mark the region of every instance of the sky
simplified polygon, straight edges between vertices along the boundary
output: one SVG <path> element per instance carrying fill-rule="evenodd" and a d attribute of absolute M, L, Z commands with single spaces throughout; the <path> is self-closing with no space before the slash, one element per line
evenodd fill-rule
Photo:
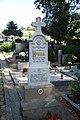
<path fill-rule="evenodd" d="M 19 29 L 21 26 L 22 26 L 26 28 L 31 25 L 31 23 L 36 21 L 36 17 L 41 17 L 41 20 L 44 16 L 44 14 L 42 14 L 40 10 L 36 9 L 35 4 L 34 6 L 34 1 L 36 0 L 0 0 L 0 32 L 4 30 L 5 28 L 6 30 L 6 26 L 8 22 L 13 21 L 15 22 L 13 23 L 16 23 Z"/>

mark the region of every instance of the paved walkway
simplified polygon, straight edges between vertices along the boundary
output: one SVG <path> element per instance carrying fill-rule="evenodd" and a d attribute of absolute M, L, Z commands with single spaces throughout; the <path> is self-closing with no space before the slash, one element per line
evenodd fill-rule
<path fill-rule="evenodd" d="M 1 68 L 3 68 L 4 73 L 2 74 L 4 85 L 4 91 L 5 97 L 4 95 L 5 99 L 6 108 L 7 116 L 7 120 L 22 120 L 22 118 L 20 106 L 20 102 L 23 98 L 24 94 L 23 96 L 23 90 L 22 88 L 18 86 L 14 86 L 13 82 L 9 74 L 10 69 L 9 69 L 5 60 L 2 54 L 1 53 L 2 59 L 1 64 Z M 69 105 L 68 107 L 65 102 L 61 99 L 59 99 L 57 98 L 61 96 L 58 96 L 63 93 L 65 94 L 65 92 L 59 92 L 60 88 L 58 89 L 57 87 L 56 97 L 59 101 L 58 102 L 60 103 L 61 107 L 57 109 L 60 109 L 61 112 L 62 110 L 65 117 L 65 119 L 63 118 L 62 120 L 79 120 L 76 115 L 70 107 L 69 109 Z M 4 120 L 6 120 L 5 118 Z M 71 119 L 68 119 L 69 118 Z"/>
<path fill-rule="evenodd" d="M 6 62 L 2 54 L 0 55 L 2 59 L 1 64 L 1 68 L 3 68 L 3 74 L 2 74 L 4 86 L 4 91 L 5 97 L 4 95 L 5 99 L 6 108 L 7 116 L 7 120 L 22 120 L 22 118 L 20 108 L 20 99 L 17 91 L 9 74 L 9 70 L 10 70 L 8 67 Z"/>

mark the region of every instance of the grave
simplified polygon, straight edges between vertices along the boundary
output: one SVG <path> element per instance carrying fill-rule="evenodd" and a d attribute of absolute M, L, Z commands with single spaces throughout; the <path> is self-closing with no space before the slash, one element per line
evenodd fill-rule
<path fill-rule="evenodd" d="M 23 118 L 32 119 L 38 119 L 47 114 L 48 111 L 51 110 L 53 111 L 53 108 L 57 105 L 57 101 L 55 99 L 55 89 L 54 85 L 50 83 L 49 74 L 48 57 L 48 43 L 44 35 L 41 31 L 41 27 L 45 26 L 45 24 L 43 21 L 41 24 L 41 19 L 39 16 L 37 19 L 36 17 L 36 22 L 32 22 L 32 26 L 36 27 L 36 31 L 32 37 L 29 41 L 29 62 L 28 79 L 28 85 L 25 85 L 24 88 L 24 98 L 21 102 L 21 106 L 22 110 Z"/>

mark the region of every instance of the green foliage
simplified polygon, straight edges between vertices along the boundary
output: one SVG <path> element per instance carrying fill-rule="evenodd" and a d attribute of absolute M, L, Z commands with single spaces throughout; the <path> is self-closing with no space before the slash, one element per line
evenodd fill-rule
<path fill-rule="evenodd" d="M 73 100 L 76 102 L 80 103 L 80 81 L 77 81 L 71 85 L 71 93 L 73 96 Z"/>
<path fill-rule="evenodd" d="M 5 42 L 1 45 L 0 46 L 0 51 L 7 51 L 12 48 L 12 42 Z"/>
<path fill-rule="evenodd" d="M 2 30 L 2 33 L 7 36 L 13 35 L 16 36 L 20 36 L 20 38 L 23 34 L 21 30 L 20 29 L 16 29 L 18 28 L 16 24 L 12 21 L 7 24 L 7 30 L 6 28 L 3 32 Z"/>
<path fill-rule="evenodd" d="M 63 52 L 63 54 L 72 54 L 72 58 L 71 58 L 73 63 L 76 62 L 80 62 L 80 47 L 79 47 L 75 45 L 69 45 L 65 46 L 61 46 L 61 48 Z"/>
<path fill-rule="evenodd" d="M 48 46 L 48 60 L 52 62 L 55 62 L 56 58 L 53 48 L 50 46 Z"/>
<path fill-rule="evenodd" d="M 7 27 L 7 29 L 11 30 L 12 29 L 16 30 L 17 28 L 17 26 L 13 21 L 9 21 L 11 22 L 8 22 Z"/>
<path fill-rule="evenodd" d="M 25 30 L 25 27 L 21 26 L 20 28 L 21 30 Z"/>
<path fill-rule="evenodd" d="M 80 49 L 80 47 L 79 47 L 75 45 L 69 45 L 65 46 L 61 46 L 62 51 L 63 49 L 63 54 L 72 54 L 77 55 L 79 53 Z"/>
<path fill-rule="evenodd" d="M 74 14 L 76 12 L 78 12 L 76 11 L 80 9 L 80 0 L 68 0 L 68 2 L 70 5 L 70 10 L 71 14 Z"/>
<path fill-rule="evenodd" d="M 27 31 L 35 31 L 35 28 L 33 27 L 28 26 L 27 29 Z"/>
<path fill-rule="evenodd" d="M 28 41 L 26 39 L 24 40 L 17 38 L 19 39 L 15 39 L 15 42 L 18 43 L 23 43 Z"/>
<path fill-rule="evenodd" d="M 74 55 L 72 55 L 72 59 L 75 60 L 76 60 L 78 59 L 79 58 Z"/>
<path fill-rule="evenodd" d="M 62 42 L 64 39 L 64 41 L 68 41 L 72 39 L 75 39 L 75 37 L 79 38 L 80 38 L 79 35 L 80 37 L 80 32 L 79 32 L 80 30 L 78 29 L 75 30 L 72 26 L 74 25 L 74 22 L 78 12 L 77 11 L 79 8 L 80 10 L 80 1 L 78 0 L 66 0 L 68 1 L 64 0 L 35 0 L 34 4 L 35 4 L 37 9 L 40 9 L 44 14 L 45 12 L 45 16 L 43 20 L 46 22 L 46 28 L 43 28 L 43 30 L 44 34 L 49 35 L 54 39 L 58 41 L 56 42 Z M 76 24 L 79 25 L 80 25 L 80 24 Z M 74 35 L 75 32 L 75 36 Z"/>
<path fill-rule="evenodd" d="M 35 2 L 36 6 L 38 9 L 42 9 L 42 13 L 43 12 L 46 14 L 44 20 L 46 23 L 46 27 L 43 32 L 45 32 L 45 34 L 49 35 L 54 39 L 58 41 L 56 42 L 60 42 L 64 40 L 65 36 L 67 33 L 67 27 L 70 15 L 69 14 L 69 4 L 67 4 L 65 0 L 55 0 L 57 1 L 53 0 L 54 1 L 50 0 L 45 0 L 47 1 L 40 0 L 36 0 Z"/>
<path fill-rule="evenodd" d="M 73 45 L 75 40 L 75 45 L 77 43 L 79 43 L 80 45 L 80 14 L 76 14 L 78 15 L 76 16 L 74 22 L 70 23 L 68 26 L 68 32 L 66 36 L 68 42 L 70 40 L 71 41 L 72 39 L 73 43 L 72 41 Z M 77 45 L 78 45 L 79 44 L 77 44 Z"/>

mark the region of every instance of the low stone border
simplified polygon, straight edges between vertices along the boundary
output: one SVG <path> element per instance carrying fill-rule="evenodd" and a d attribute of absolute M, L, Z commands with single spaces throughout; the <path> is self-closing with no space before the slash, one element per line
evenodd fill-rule
<path fill-rule="evenodd" d="M 7 120 L 7 115 L 5 102 L 4 91 L 4 87 L 3 78 L 0 78 L 0 120 Z"/>
<path fill-rule="evenodd" d="M 80 108 L 76 103 L 71 100 L 66 96 L 62 96 L 63 99 L 70 105 L 71 105 L 79 117 L 80 119 Z"/>
<path fill-rule="evenodd" d="M 73 80 L 75 81 L 67 80 L 69 81 L 64 81 L 62 78 L 61 81 L 50 81 L 50 83 L 54 84 L 56 86 L 68 86 L 72 83 L 75 83 L 77 81 Z"/>
<path fill-rule="evenodd" d="M 18 69 L 18 63 L 15 59 L 11 59 L 11 60 L 7 58 L 4 59 L 7 61 L 8 65 L 8 67 L 16 69 L 17 67 Z"/>

